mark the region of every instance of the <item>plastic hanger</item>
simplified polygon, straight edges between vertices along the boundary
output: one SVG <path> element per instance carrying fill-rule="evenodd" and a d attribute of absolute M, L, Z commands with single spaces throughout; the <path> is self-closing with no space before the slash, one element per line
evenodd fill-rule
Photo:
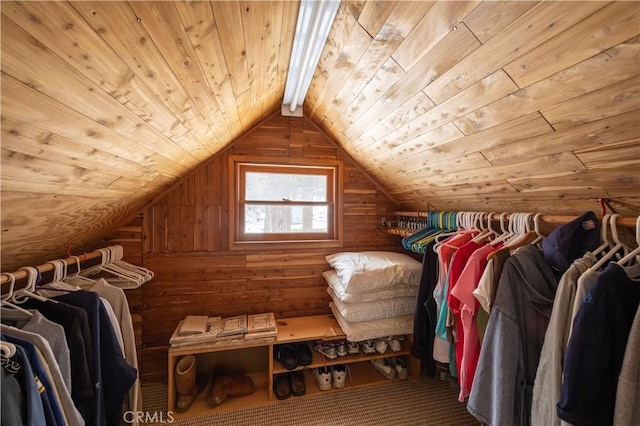
<path fill-rule="evenodd" d="M 25 270 L 27 273 L 27 288 L 19 290 L 12 295 L 12 303 L 21 303 L 25 302 L 28 298 L 32 298 L 44 302 L 51 301 L 47 298 L 35 293 L 36 289 L 36 283 L 39 273 L 38 269 L 32 266 L 29 266 L 20 268 L 20 270 Z M 26 296 L 21 301 L 16 298 L 22 296 Z"/>
<path fill-rule="evenodd" d="M 531 243 L 532 244 L 537 244 L 541 242 L 544 237 L 541 233 L 539 228 L 540 224 L 540 219 L 541 213 L 536 213 L 533 217 L 534 231 L 537 236 Z"/>
<path fill-rule="evenodd" d="M 136 288 L 153 278 L 153 272 L 145 268 L 136 266 L 122 260 L 123 254 L 122 246 L 112 246 L 107 248 L 97 249 L 101 254 L 101 263 L 95 267 L 83 271 L 83 275 L 94 275 L 103 272 L 115 276 L 115 278 L 109 277 L 104 277 L 107 282 L 120 288 L 128 288 L 126 289 Z"/>
<path fill-rule="evenodd" d="M 612 235 L 615 245 L 597 262 L 593 266 L 589 268 L 589 271 L 597 271 L 603 266 L 621 250 L 627 246 L 619 240 L 617 230 L 616 219 L 621 216 L 618 214 L 612 214 L 609 219 L 609 223 L 611 230 Z M 630 251 L 629 249 L 627 253 Z"/>
<path fill-rule="evenodd" d="M 591 253 L 596 256 L 603 252 L 605 249 L 613 247 L 613 244 L 609 241 L 608 234 L 608 226 L 611 216 L 612 215 L 608 213 L 603 216 L 602 221 L 601 232 L 601 238 L 602 244 L 593 251 Z"/>
<path fill-rule="evenodd" d="M 90 278 L 81 275 L 82 270 L 81 267 L 81 259 L 77 256 L 70 256 L 74 259 L 77 266 L 77 270 L 74 275 L 69 275 L 63 278 L 63 281 L 68 282 L 73 285 L 81 286 L 84 284 L 88 285 L 92 285 L 96 283 L 96 281 Z"/>
<path fill-rule="evenodd" d="M 499 217 L 499 221 L 501 232 L 493 241 L 492 244 L 495 244 L 494 245 L 498 243 L 503 242 L 510 236 L 511 232 L 509 229 L 509 227 L 505 227 L 505 217 L 507 216 L 507 212 L 502 212 Z M 509 226 L 512 219 L 513 215 L 513 214 L 512 214 L 509 220 Z"/>
<path fill-rule="evenodd" d="M 484 221 L 483 220 L 485 217 L 485 213 L 481 212 L 478 212 L 476 218 L 475 223 L 475 227 L 481 232 L 473 240 L 474 242 L 479 243 L 484 241 L 491 237 L 492 233 L 488 227 L 483 226 Z"/>
<path fill-rule="evenodd" d="M 67 265 L 66 260 L 58 259 L 47 262 L 49 264 L 53 265 L 54 271 L 52 281 L 39 288 L 38 290 L 41 295 L 43 291 L 50 290 L 57 290 L 61 291 L 70 292 L 79 290 L 79 288 L 71 284 L 67 283 L 63 281 L 66 276 L 67 272 Z"/>
<path fill-rule="evenodd" d="M 33 317 L 33 313 L 17 305 L 10 302 L 14 295 L 15 276 L 10 273 L 2 273 L 2 275 L 7 276 L 9 280 L 9 291 L 7 295 L 3 295 L 1 301 L 1 306 L 5 306 L 19 311 Z"/>
<path fill-rule="evenodd" d="M 15 355 L 16 351 L 16 348 L 14 344 L 9 342 L 4 341 L 0 341 L 0 352 L 4 358 L 11 358 Z M 31 314 L 30 311 L 29 314 Z"/>
<path fill-rule="evenodd" d="M 639 246 L 632 250 L 625 256 L 616 263 L 621 266 L 622 266 L 636 259 L 636 256 L 640 256 L 640 216 L 638 216 L 636 222 L 636 244 Z"/>

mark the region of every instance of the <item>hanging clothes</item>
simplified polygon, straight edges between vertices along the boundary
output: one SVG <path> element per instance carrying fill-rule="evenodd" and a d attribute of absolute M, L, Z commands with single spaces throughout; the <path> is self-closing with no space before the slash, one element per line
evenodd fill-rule
<path fill-rule="evenodd" d="M 123 347 L 124 351 L 123 354 L 127 364 L 138 371 L 138 364 L 134 330 L 133 323 L 127 299 L 123 290 L 110 284 L 105 280 L 101 278 L 91 285 L 87 285 L 84 289 L 90 291 L 95 292 L 105 299 L 112 308 L 119 327 L 118 329 L 121 333 Z M 128 409 L 136 411 L 142 411 L 141 384 L 138 376 L 128 395 Z"/>
<path fill-rule="evenodd" d="M 2 388 L 2 409 L 0 413 L 3 424 L 12 425 L 17 425 L 24 424 L 28 426 L 41 426 L 46 424 L 44 409 L 42 399 L 40 395 L 40 389 L 42 385 L 39 379 L 33 371 L 27 357 L 25 350 L 20 345 L 15 346 L 16 351 L 13 357 L 9 359 L 3 356 L 2 380 L 0 384 Z M 5 397 L 5 392 L 14 392 L 16 383 L 19 386 L 20 394 L 24 395 L 24 400 L 17 398 Z M 0 340 L 4 340 L 1 336 Z M 9 380 L 12 378 L 16 380 Z"/>
<path fill-rule="evenodd" d="M 67 389 L 72 389 L 69 345 L 68 346 L 63 327 L 45 318 L 39 311 L 33 310 L 28 314 L 12 309 L 4 308 L 0 308 L 0 313 L 2 324 L 11 326 L 24 331 L 33 333 L 46 339 L 54 356 L 62 376 L 65 385 Z"/>
<path fill-rule="evenodd" d="M 51 392 L 56 395 L 56 403 L 60 408 L 60 418 L 65 418 L 64 422 L 56 424 L 85 425 L 84 420 L 74 404 L 67 386 L 65 382 L 56 357 L 51 347 L 46 339 L 40 334 L 1 324 L 0 329 L 10 342 L 17 344 L 16 339 L 31 343 L 42 355 L 41 365 L 47 368 L 49 372 L 47 378 L 51 386 Z"/>
<path fill-rule="evenodd" d="M 612 261 L 599 276 L 592 290 L 584 300 L 574 321 L 574 327 L 569 342 L 563 368 L 564 380 L 562 386 L 561 397 L 557 407 L 558 417 L 576 426 L 590 424 L 613 425 L 618 376 L 621 370 L 628 338 L 640 301 L 640 280 L 634 280 L 630 278 L 624 268 Z"/>
<path fill-rule="evenodd" d="M 436 365 L 433 356 L 433 343 L 435 335 L 435 327 L 437 319 L 436 304 L 432 294 L 437 280 L 438 270 L 437 255 L 433 250 L 434 241 L 431 241 L 426 247 L 423 255 L 422 272 L 420 284 L 416 301 L 416 308 L 414 316 L 414 330 L 413 341 L 410 350 L 412 355 L 421 361 L 426 375 L 430 377 L 435 377 L 435 371 Z"/>
<path fill-rule="evenodd" d="M 550 320 L 545 336 L 533 389 L 531 423 L 535 425 L 560 426 L 560 420 L 556 412 L 556 404 L 559 400 L 562 383 L 562 366 L 569 337 L 569 333 L 572 321 L 571 313 L 573 308 L 578 280 L 581 275 L 596 262 L 596 258 L 590 252 L 581 258 L 577 259 L 561 277 L 553 304 Z"/>
<path fill-rule="evenodd" d="M 62 326 L 64 331 L 69 349 L 72 385 L 71 390 L 71 395 L 75 405 L 80 412 L 86 424 L 93 424 L 94 414 L 94 380 L 93 376 L 95 367 L 93 352 L 93 346 L 87 313 L 84 309 L 58 301 L 54 302 L 50 300 L 42 301 L 35 299 L 29 299 L 22 305 L 28 309 L 34 309 L 41 313 L 45 318 Z"/>
<path fill-rule="evenodd" d="M 0 337 L 4 341 L 10 342 L 24 350 L 25 357 L 24 362 L 28 362 L 39 385 L 39 392 L 44 414 L 45 421 L 42 425 L 67 425 L 67 420 L 62 409 L 61 404 L 55 392 L 54 387 L 50 380 L 50 375 L 45 370 L 43 357 L 36 347 L 30 342 L 7 334 L 3 332 Z"/>
<path fill-rule="evenodd" d="M 456 344 L 456 351 L 461 353 L 459 361 L 457 360 L 460 390 L 459 401 L 463 403 L 469 395 L 476 369 L 480 351 L 480 343 L 476 315 L 479 305 L 472 292 L 477 286 L 486 266 L 488 255 L 495 252 L 496 248 L 489 244 L 484 244 L 475 250 L 469 257 L 464 268 L 450 293 L 452 299 L 457 299 L 459 308 L 456 318 L 462 326 L 462 335 L 459 335 Z"/>
<path fill-rule="evenodd" d="M 614 424 L 617 426 L 633 426 L 640 417 L 640 307 L 639 305 L 634 319 L 627 343 L 617 386 L 615 410 L 614 411 Z"/>
<path fill-rule="evenodd" d="M 558 283 L 549 265 L 545 262 L 542 252 L 533 246 L 528 245 L 520 248 L 505 262 L 500 279 L 495 301 L 491 313 L 467 407 L 468 411 L 478 419 L 490 425 L 529 425 L 531 396 L 537 365 L 552 307 L 555 291 Z"/>
<path fill-rule="evenodd" d="M 95 395 L 96 401 L 94 416 L 96 424 L 119 425 L 121 418 L 121 409 L 124 398 L 137 378 L 137 371 L 126 363 L 108 316 L 107 312 L 102 303 L 98 294 L 90 291 L 80 290 L 54 297 L 53 299 L 80 307 L 87 310 L 93 343 L 94 361 L 95 366 L 94 370 L 96 382 Z"/>
<path fill-rule="evenodd" d="M 457 377 L 457 372 L 455 352 L 455 336 L 451 335 L 452 330 L 451 315 L 448 302 L 449 290 L 451 283 L 451 265 L 455 259 L 458 249 L 472 240 L 473 232 L 464 232 L 455 235 L 442 242 L 438 249 L 439 255 L 439 265 L 443 272 L 444 281 L 439 281 L 434 290 L 434 298 L 438 306 L 438 320 L 436 324 L 436 337 L 434 341 L 434 357 L 437 361 L 444 362 L 449 364 L 449 371 L 452 377 Z M 443 352 L 446 352 L 447 356 L 443 359 Z"/>

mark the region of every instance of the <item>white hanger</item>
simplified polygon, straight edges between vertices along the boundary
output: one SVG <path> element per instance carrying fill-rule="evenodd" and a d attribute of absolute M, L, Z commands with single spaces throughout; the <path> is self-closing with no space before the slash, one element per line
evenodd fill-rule
<path fill-rule="evenodd" d="M 67 264 L 65 260 L 61 259 L 46 262 L 54 266 L 54 272 L 52 281 L 46 285 L 48 289 L 51 289 L 65 291 L 75 291 L 79 290 L 79 288 L 71 284 L 63 282 L 67 275 Z M 40 291 L 43 289 L 41 287 Z"/>
<path fill-rule="evenodd" d="M 3 357 L 6 358 L 11 358 L 15 355 L 16 351 L 16 348 L 14 344 L 9 342 L 4 341 L 0 341 L 0 351 Z M 29 314 L 31 314 L 30 311 Z"/>
<path fill-rule="evenodd" d="M 485 227 L 484 224 L 485 212 L 477 212 L 475 220 L 475 226 L 480 232 L 473 240 L 474 242 L 479 243 L 484 241 L 492 235 L 492 231 L 489 227 Z"/>
<path fill-rule="evenodd" d="M 498 236 L 494 241 L 493 239 L 493 244 L 501 242 L 506 243 L 509 239 L 515 235 L 514 226 L 514 222 L 516 221 L 516 217 L 518 217 L 518 213 L 511 213 L 509 219 L 507 228 L 505 228 L 504 219 L 507 213 L 500 213 L 500 225 L 502 232 L 502 234 Z"/>
<path fill-rule="evenodd" d="M 69 281 L 70 284 L 74 285 L 78 285 L 82 286 L 82 284 L 92 285 L 96 283 L 96 281 L 90 278 L 79 275 L 82 271 L 81 266 L 81 260 L 79 256 L 70 256 L 74 259 L 77 266 L 77 271 L 72 275 L 66 276 L 62 281 Z"/>
<path fill-rule="evenodd" d="M 19 290 L 12 295 L 12 303 L 24 303 L 29 297 L 43 302 L 49 301 L 49 299 L 40 295 L 35 293 L 36 289 L 36 283 L 39 273 L 38 269 L 32 266 L 21 267 L 20 270 L 25 270 L 27 273 L 27 288 Z M 23 300 L 18 300 L 17 297 L 25 295 L 26 296 Z"/>
<path fill-rule="evenodd" d="M 638 216 L 636 222 L 636 244 L 639 246 L 632 250 L 625 256 L 616 263 L 622 266 L 634 260 L 635 260 L 636 256 L 640 255 L 640 216 Z"/>
<path fill-rule="evenodd" d="M 96 273 L 105 272 L 117 278 L 104 278 L 111 284 L 121 288 L 136 288 L 153 278 L 153 272 L 143 267 L 136 266 L 122 260 L 123 254 L 123 248 L 119 245 L 96 250 L 101 253 L 101 263 L 95 267 L 85 270 L 83 274 L 95 275 Z"/>
<path fill-rule="evenodd" d="M 9 301 L 13 298 L 14 293 L 15 277 L 12 273 L 2 273 L 2 275 L 7 276 L 9 280 L 9 284 L 10 286 L 8 294 L 2 296 L 1 303 L 2 306 L 6 306 L 19 311 L 33 317 L 33 313 Z"/>
<path fill-rule="evenodd" d="M 535 239 L 530 243 L 533 244 L 537 244 L 542 241 L 544 237 L 541 233 L 539 227 L 540 223 L 540 219 L 541 213 L 536 213 L 533 218 L 534 228 L 534 230 L 537 235 L 536 239 Z"/>
<path fill-rule="evenodd" d="M 600 269 L 607 262 L 617 254 L 620 249 L 625 249 L 626 245 L 620 241 L 618 235 L 617 230 L 616 219 L 621 216 L 618 214 L 612 214 L 609 219 L 609 223 L 613 239 L 616 244 L 610 249 L 606 253 L 602 258 L 591 267 L 590 266 L 589 271 L 596 271 Z M 625 251 L 628 253 L 630 250 Z"/>
<path fill-rule="evenodd" d="M 612 248 L 613 244 L 609 241 L 608 234 L 608 226 L 611 216 L 612 215 L 608 213 L 603 216 L 602 221 L 601 232 L 601 238 L 602 244 L 593 251 L 591 253 L 595 256 L 599 254 L 608 248 Z"/>

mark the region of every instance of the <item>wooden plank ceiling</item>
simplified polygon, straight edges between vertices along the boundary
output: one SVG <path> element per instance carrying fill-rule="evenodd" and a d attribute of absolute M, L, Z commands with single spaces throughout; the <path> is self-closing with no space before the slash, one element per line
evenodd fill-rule
<path fill-rule="evenodd" d="M 597 207 L 596 198 L 607 197 L 622 214 L 635 215 L 640 211 L 640 36 L 640 2 L 392 1 L 342 1 L 304 105 L 305 114 L 347 151 L 406 210 L 439 209 L 575 213 Z M 280 107 L 299 3 L 290 1 L 150 2 L 1 2 L 2 271 L 63 255 L 66 241 L 74 242 L 73 252 L 95 247 L 105 235 L 130 219 L 142 206 Z"/>

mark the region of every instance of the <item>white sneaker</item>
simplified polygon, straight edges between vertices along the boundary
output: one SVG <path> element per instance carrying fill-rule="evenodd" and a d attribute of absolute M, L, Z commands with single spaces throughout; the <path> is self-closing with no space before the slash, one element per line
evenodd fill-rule
<path fill-rule="evenodd" d="M 345 340 L 340 340 L 336 342 L 335 347 L 336 352 L 338 356 L 343 357 L 341 356 L 345 356 L 348 354 L 347 345 Z"/>
<path fill-rule="evenodd" d="M 359 346 L 358 342 L 354 342 L 348 341 L 347 344 L 347 348 L 348 354 L 358 354 L 359 352 Z"/>
<path fill-rule="evenodd" d="M 344 388 L 346 382 L 347 368 L 345 365 L 334 365 L 332 368 L 332 382 L 333 388 Z"/>
<path fill-rule="evenodd" d="M 382 374 L 385 378 L 390 379 L 395 379 L 397 374 L 394 366 L 390 362 L 386 357 L 382 359 L 378 359 L 370 361 L 373 366 L 375 370 Z"/>
<path fill-rule="evenodd" d="M 394 336 L 390 336 L 386 338 L 385 339 L 385 340 L 388 344 L 392 352 L 398 352 L 402 350 L 400 339 Z"/>
<path fill-rule="evenodd" d="M 374 340 L 374 343 L 375 349 L 378 353 L 383 354 L 387 351 L 388 344 L 386 340 L 381 338 L 378 338 Z"/>
<path fill-rule="evenodd" d="M 328 367 L 321 367 L 314 369 L 313 373 L 319 390 L 323 391 L 331 389 L 332 385 L 332 376 L 330 371 Z"/>

